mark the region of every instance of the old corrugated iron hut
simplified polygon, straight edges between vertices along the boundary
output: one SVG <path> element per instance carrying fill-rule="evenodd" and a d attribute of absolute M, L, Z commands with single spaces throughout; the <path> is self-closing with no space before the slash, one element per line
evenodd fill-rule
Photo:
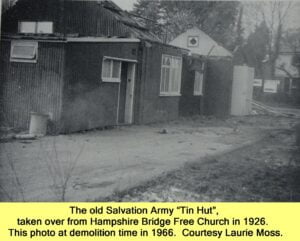
<path fill-rule="evenodd" d="M 59 132 L 70 132 L 120 124 L 145 123 L 174 119 L 178 117 L 181 82 L 182 56 L 184 49 L 164 44 L 135 18 L 121 9 L 111 1 L 31 0 L 19 0 L 14 7 L 9 10 L 3 15 L 0 57 L 1 64 L 0 71 L 2 97 L 1 104 L 2 120 L 5 125 L 22 129 L 28 129 L 31 111 L 49 115 L 53 127 Z"/>

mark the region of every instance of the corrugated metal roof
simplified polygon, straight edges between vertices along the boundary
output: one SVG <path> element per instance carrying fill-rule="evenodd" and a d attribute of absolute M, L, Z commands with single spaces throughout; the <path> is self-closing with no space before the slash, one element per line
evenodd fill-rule
<path fill-rule="evenodd" d="M 18 21 L 54 21 L 54 31 L 53 36 L 67 36 L 71 34 L 80 37 L 109 37 L 132 38 L 137 38 L 150 41 L 161 42 L 161 40 L 148 29 L 139 21 L 130 14 L 120 8 L 110 0 L 94 0 L 90 1 L 78 0 L 23 0 L 19 0 L 15 6 L 10 10 L 7 13 L 4 19 L 3 31 L 12 34 L 18 34 Z"/>
<path fill-rule="evenodd" d="M 141 21 L 139 21 L 127 12 L 123 10 L 110 0 L 105 0 L 100 2 L 103 6 L 103 7 L 111 12 L 117 20 L 121 22 L 125 25 L 133 32 L 134 36 L 140 38 L 148 40 L 157 41 L 161 42 L 161 41 L 158 36 L 154 34 L 148 29 L 145 26 Z"/>
<path fill-rule="evenodd" d="M 94 19 L 95 23 L 99 25 L 102 29 L 106 29 L 107 35 L 111 36 L 130 37 L 139 38 L 144 40 L 155 41 L 161 42 L 161 40 L 141 23 L 141 22 L 134 18 L 127 12 L 118 7 L 113 1 L 109 0 L 91 1 L 65 0 L 66 2 L 71 2 L 72 6 L 68 3 L 65 6 L 65 11 L 69 12 L 71 8 L 73 8 L 72 15 L 69 15 L 68 18 L 76 18 L 78 15 L 73 11 L 84 11 L 84 8 L 88 8 L 91 13 L 97 8 L 97 12 L 92 13 L 93 17 L 97 16 L 97 19 Z M 79 9 L 74 5 L 82 5 Z M 97 5 L 102 7 L 102 9 L 98 9 Z M 84 18 L 88 18 L 87 14 L 85 14 Z M 71 23 L 67 23 L 68 26 Z"/>

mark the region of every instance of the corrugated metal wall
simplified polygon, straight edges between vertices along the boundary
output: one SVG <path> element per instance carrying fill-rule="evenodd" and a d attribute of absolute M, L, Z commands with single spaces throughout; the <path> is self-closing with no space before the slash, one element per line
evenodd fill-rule
<path fill-rule="evenodd" d="M 141 74 L 141 86 L 137 87 L 141 90 L 141 95 L 139 100 L 141 103 L 140 105 L 138 123 L 148 123 L 160 121 L 167 121 L 176 119 L 179 115 L 179 104 L 180 96 L 160 96 L 161 67 L 162 58 L 162 54 L 166 54 L 176 56 L 182 56 L 182 53 L 180 49 L 169 46 L 164 45 L 157 43 L 148 44 L 148 46 L 143 48 L 144 54 L 144 66 L 141 66 L 142 69 Z"/>
<path fill-rule="evenodd" d="M 211 59 L 207 61 L 206 78 L 205 86 L 204 107 L 204 115 L 215 115 L 220 117 L 230 115 L 231 103 L 231 99 L 233 76 L 233 65 L 232 60 L 228 59 Z"/>
<path fill-rule="evenodd" d="M 66 33 L 77 33 L 81 36 L 122 36 L 129 35 L 129 31 L 122 23 L 117 21 L 110 12 L 106 10 L 99 4 L 97 2 L 87 1 L 74 2 L 66 1 L 65 4 L 65 19 Z"/>
<path fill-rule="evenodd" d="M 117 115 L 117 110 L 119 83 L 104 83 L 101 78 L 103 56 L 116 57 L 126 59 L 137 60 L 137 53 L 138 43 L 69 43 L 67 46 L 65 82 L 63 104 L 63 112 L 64 132 L 71 132 L 99 127 L 116 125 Z"/>
<path fill-rule="evenodd" d="M 2 92 L 2 110 L 4 114 L 4 124 L 15 128 L 28 129 L 30 117 L 30 112 L 35 112 L 44 113 L 52 115 L 54 121 L 58 121 L 60 118 L 62 96 L 63 74 L 64 50 L 63 44 L 59 43 L 50 43 L 40 42 L 38 49 L 38 58 L 37 63 L 18 63 L 10 62 L 10 41 L 4 41 L 1 47 L 1 80 L 2 84 L 1 88 Z"/>
<path fill-rule="evenodd" d="M 182 84 L 181 93 L 182 95 L 180 99 L 180 115 L 185 116 L 200 115 L 203 111 L 203 96 L 196 96 L 195 97 L 194 92 L 195 70 L 201 71 L 202 63 L 202 61 L 200 61 L 189 56 L 184 56 L 183 60 L 182 75 Z M 205 79 L 204 77 L 204 81 L 205 83 Z M 204 82 L 203 85 L 204 87 Z"/>

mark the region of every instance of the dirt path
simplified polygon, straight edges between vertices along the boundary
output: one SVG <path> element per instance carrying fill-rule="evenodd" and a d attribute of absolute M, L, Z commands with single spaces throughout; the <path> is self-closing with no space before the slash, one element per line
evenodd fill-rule
<path fill-rule="evenodd" d="M 290 118 L 263 116 L 253 116 L 240 118 L 231 118 L 223 120 L 209 117 L 195 117 L 172 122 L 141 126 L 121 127 L 110 130 L 101 131 L 97 130 L 69 135 L 51 136 L 32 141 L 14 141 L 0 144 L 0 201 L 89 201 L 102 200 L 109 196 L 119 193 L 140 185 L 150 180 L 160 180 L 160 185 L 146 185 L 151 190 L 139 194 L 132 199 L 149 201 L 154 200 L 177 200 L 181 194 L 187 201 L 198 200 L 238 200 L 235 195 L 241 195 L 240 200 L 258 200 L 262 198 L 246 184 L 252 180 L 251 188 L 258 175 L 263 175 L 257 185 L 262 188 L 261 180 L 265 178 L 275 164 L 265 163 L 265 158 L 269 157 L 268 149 L 263 149 L 267 154 L 254 151 L 250 151 L 246 157 L 222 155 L 221 158 L 208 158 L 260 140 L 272 130 L 289 130 L 297 120 Z M 279 157 L 283 151 L 281 147 L 291 147 L 282 143 L 275 148 Z M 294 199 L 296 194 L 286 187 L 290 196 L 281 199 Z M 161 198 L 159 193 L 160 188 L 167 198 Z M 273 135 L 277 142 L 277 134 Z M 166 177 L 164 173 L 172 173 Z M 220 195 L 218 190 L 225 193 Z M 244 195 L 252 193 L 249 197 Z M 178 193 L 173 197 L 174 192 Z M 260 148 L 261 144 L 256 145 Z"/>
<path fill-rule="evenodd" d="M 182 170 L 178 170 L 146 184 L 145 185 L 111 197 L 106 200 L 123 201 L 232 201 L 300 201 L 300 153 L 294 145 L 294 136 L 292 130 L 273 130 L 268 136 L 258 143 L 221 155 L 214 156 L 191 163 L 187 164 Z"/>

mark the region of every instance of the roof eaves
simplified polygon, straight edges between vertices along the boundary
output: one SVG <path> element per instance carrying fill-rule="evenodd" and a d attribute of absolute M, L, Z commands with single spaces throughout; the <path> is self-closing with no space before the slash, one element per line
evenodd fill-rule
<path fill-rule="evenodd" d="M 67 42 L 106 42 L 129 43 L 139 43 L 140 41 L 140 39 L 136 38 L 116 38 L 98 37 L 67 37 Z"/>
<path fill-rule="evenodd" d="M 63 41 L 67 40 L 62 36 L 58 36 L 44 35 L 32 35 L 14 34 L 8 34 L 5 33 L 1 34 L 1 39 L 4 40 L 30 40 L 53 41 Z"/>

